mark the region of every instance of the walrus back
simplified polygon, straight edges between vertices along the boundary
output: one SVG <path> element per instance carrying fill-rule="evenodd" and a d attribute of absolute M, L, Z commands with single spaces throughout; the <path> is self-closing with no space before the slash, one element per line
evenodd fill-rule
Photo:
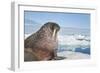
<path fill-rule="evenodd" d="M 33 34 L 29 36 L 29 37 L 24 40 L 24 48 L 32 48 L 33 44 L 34 45 L 36 38 L 36 33 Z"/>

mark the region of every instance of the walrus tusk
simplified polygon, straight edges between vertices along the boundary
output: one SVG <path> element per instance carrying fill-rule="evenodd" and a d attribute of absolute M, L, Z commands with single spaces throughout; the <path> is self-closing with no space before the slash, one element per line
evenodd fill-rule
<path fill-rule="evenodd" d="M 55 37 L 56 29 L 54 29 L 52 36 L 53 39 Z"/>

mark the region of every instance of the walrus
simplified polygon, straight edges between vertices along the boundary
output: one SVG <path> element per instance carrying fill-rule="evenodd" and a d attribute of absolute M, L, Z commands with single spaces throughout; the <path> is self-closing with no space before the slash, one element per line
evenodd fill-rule
<path fill-rule="evenodd" d="M 38 31 L 34 33 L 24 40 L 24 61 L 36 61 L 51 60 L 60 59 L 62 58 L 58 57 L 57 56 L 58 43 L 57 34 L 60 29 L 60 26 L 56 23 L 52 22 L 48 22 L 44 24 Z"/>

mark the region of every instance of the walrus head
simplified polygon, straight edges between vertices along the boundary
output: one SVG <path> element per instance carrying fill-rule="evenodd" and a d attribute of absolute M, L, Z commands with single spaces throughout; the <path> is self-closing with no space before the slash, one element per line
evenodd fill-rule
<path fill-rule="evenodd" d="M 56 23 L 52 22 L 48 22 L 46 23 L 42 26 L 40 30 L 42 29 L 43 31 L 43 29 L 46 30 L 45 33 L 48 29 L 49 33 L 47 32 L 49 35 L 50 38 L 50 33 L 52 38 L 56 38 L 57 34 L 57 33 L 60 29 L 60 26 Z"/>

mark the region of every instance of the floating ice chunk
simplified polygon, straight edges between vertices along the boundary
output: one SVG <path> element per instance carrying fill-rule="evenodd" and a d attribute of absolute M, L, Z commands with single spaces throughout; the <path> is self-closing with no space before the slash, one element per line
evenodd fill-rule
<path fill-rule="evenodd" d="M 86 36 L 80 35 L 76 35 L 76 39 L 84 39 L 85 37 Z"/>
<path fill-rule="evenodd" d="M 91 42 L 86 40 L 90 40 L 88 36 L 88 38 L 84 36 L 80 35 L 62 35 L 64 36 L 60 35 L 58 37 L 59 44 L 64 45 L 89 45 L 90 43 Z"/>

